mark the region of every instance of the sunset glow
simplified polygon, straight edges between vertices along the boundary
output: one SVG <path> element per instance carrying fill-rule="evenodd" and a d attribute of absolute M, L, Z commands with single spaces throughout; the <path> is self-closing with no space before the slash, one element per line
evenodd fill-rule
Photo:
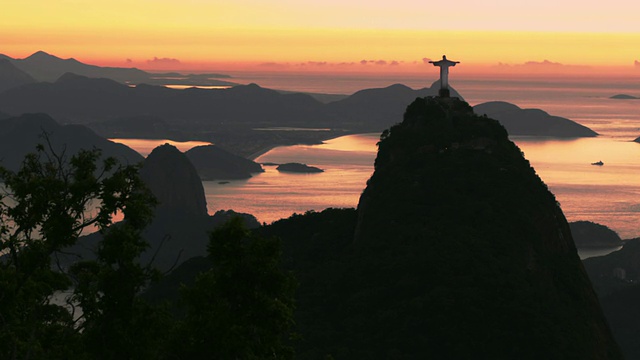
<path fill-rule="evenodd" d="M 21 59 L 40 49 L 64 58 L 73 57 L 84 62 L 102 65 L 139 67 L 144 69 L 207 70 L 249 68 L 267 70 L 364 71 L 414 71 L 424 67 L 423 59 L 446 54 L 465 61 L 466 68 L 459 71 L 485 71 L 502 63 L 514 66 L 517 71 L 527 70 L 518 64 L 530 62 L 557 63 L 574 66 L 610 67 L 627 72 L 640 72 L 639 58 L 640 25 L 637 21 L 640 3 L 627 1 L 588 4 L 575 1 L 557 2 L 546 0 L 525 6 L 513 1 L 494 1 L 481 3 L 465 0 L 450 3 L 403 0 L 391 2 L 351 1 L 346 5 L 337 1 L 298 1 L 284 0 L 265 2 L 250 0 L 227 2 L 210 0 L 114 1 L 106 2 L 25 0 L 3 2 L 3 13 L 8 14 L 0 24 L 0 52 Z"/>

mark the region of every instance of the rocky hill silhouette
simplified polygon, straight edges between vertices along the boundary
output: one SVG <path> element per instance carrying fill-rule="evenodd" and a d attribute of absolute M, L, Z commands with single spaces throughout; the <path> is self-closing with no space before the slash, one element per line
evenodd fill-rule
<path fill-rule="evenodd" d="M 383 341 L 389 330 L 405 332 L 408 337 L 401 346 L 418 350 L 418 342 L 426 355 L 464 358 L 481 348 L 482 357 L 499 358 L 619 358 L 620 354 L 604 318 L 597 299 L 577 254 L 567 222 L 557 202 L 514 143 L 508 140 L 506 130 L 495 120 L 475 115 L 467 103 L 456 99 L 420 98 L 407 107 L 403 122 L 382 134 L 374 173 L 360 199 L 354 244 L 370 275 L 352 299 L 366 293 L 371 300 L 386 304 L 384 309 L 369 310 L 370 322 L 350 329 L 354 333 L 359 326 L 378 326 L 379 332 L 371 340 L 372 347 Z M 412 322 L 400 322 L 396 318 L 408 319 L 414 317 Z M 409 335 L 418 330 L 420 335 Z"/>
<path fill-rule="evenodd" d="M 185 152 L 187 157 L 194 166 L 202 180 L 223 180 L 246 179 L 251 177 L 253 173 L 257 173 L 264 172 L 260 164 L 242 157 L 233 154 L 215 145 L 210 145 L 206 146 L 197 146 Z"/>
<path fill-rule="evenodd" d="M 506 128 L 510 135 L 548 136 L 551 137 L 594 137 L 599 134 L 586 127 L 568 119 L 550 115 L 544 111 L 539 109 L 522 109 L 516 105 L 510 103 L 499 101 L 493 101 L 476 105 L 473 109 L 476 114 L 481 115 L 486 115 L 499 121 Z"/>
<path fill-rule="evenodd" d="M 150 245 L 140 258 L 142 264 L 151 264 L 162 271 L 168 271 L 188 259 L 207 255 L 208 233 L 217 226 L 235 216 L 241 216 L 249 228 L 257 227 L 259 223 L 252 215 L 236 213 L 232 211 L 219 211 L 212 215 L 208 215 L 206 199 L 202 183 L 195 169 L 186 156 L 173 146 L 166 144 L 155 148 L 143 162 L 140 175 L 158 201 L 153 220 L 143 232 L 143 237 Z M 80 259 L 92 259 L 97 245 L 101 239 L 101 234 L 95 233 L 82 238 L 77 245 L 65 252 L 73 255 L 67 257 L 66 262 L 72 262 Z"/>
<path fill-rule="evenodd" d="M 227 220 L 236 213 L 221 211 L 212 216 L 208 215 L 206 199 L 203 186 L 196 170 L 189 160 L 187 156 L 171 145 L 165 144 L 154 149 L 145 160 L 140 173 L 141 177 L 158 200 L 159 204 L 156 209 L 153 221 L 143 233 L 144 238 L 150 243 L 151 247 L 140 260 L 145 261 L 154 261 L 154 265 L 164 271 L 192 257 L 205 255 L 208 242 L 208 233 L 217 225 Z M 242 215 L 249 226 L 254 227 L 258 225 L 257 221 L 252 216 Z"/>
<path fill-rule="evenodd" d="M 187 157 L 174 146 L 169 144 L 165 144 L 155 148 L 146 158 L 140 171 L 140 175 L 159 202 L 156 211 L 174 213 L 179 211 L 187 215 L 204 216 L 208 215 L 204 189 L 196 170 Z"/>

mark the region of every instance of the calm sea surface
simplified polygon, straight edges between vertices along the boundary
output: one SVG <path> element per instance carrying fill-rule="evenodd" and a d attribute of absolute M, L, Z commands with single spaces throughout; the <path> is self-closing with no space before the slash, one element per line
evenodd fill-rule
<path fill-rule="evenodd" d="M 556 197 L 569 221 L 588 220 L 608 225 L 624 238 L 640 237 L 640 144 L 632 142 L 640 133 L 640 100 L 612 100 L 610 96 L 622 93 L 640 97 L 640 78 L 606 77 L 533 77 L 529 78 L 499 77 L 457 78 L 452 70 L 451 83 L 471 105 L 487 101 L 499 100 L 511 102 L 523 108 L 540 108 L 551 114 L 569 118 L 591 128 L 602 135 L 597 138 L 567 140 L 512 137 Z M 220 184 L 216 182 L 203 182 L 210 213 L 223 209 L 230 209 L 254 214 L 259 221 L 268 223 L 281 218 L 311 210 L 319 211 L 329 207 L 355 207 L 372 171 L 377 149 L 378 134 L 363 134 L 337 138 L 317 146 L 293 146 L 276 148 L 258 158 L 257 162 L 300 162 L 325 169 L 323 174 L 295 174 L 279 173 L 274 167 L 265 166 L 266 173 L 257 174 L 251 179 Z M 426 76 L 335 76 L 300 74 L 254 74 L 234 74 L 233 81 L 244 83 L 254 82 L 264 87 L 298 91 L 341 94 L 350 94 L 360 89 L 386 86 L 396 83 L 402 83 L 414 88 L 429 86 L 436 78 L 430 73 Z M 602 161 L 605 166 L 592 166 L 595 161 Z"/>
<path fill-rule="evenodd" d="M 260 221 L 268 223 L 295 213 L 303 213 L 308 210 L 320 210 L 330 207 L 356 207 L 360 195 L 373 171 L 372 165 L 376 155 L 378 134 L 350 135 L 330 140 L 319 146 L 297 146 L 279 147 L 261 156 L 257 161 L 278 163 L 301 162 L 322 168 L 326 172 L 317 174 L 300 174 L 280 173 L 271 166 L 265 166 L 266 172 L 255 176 L 251 179 L 220 184 L 216 182 L 204 182 L 210 213 L 222 209 L 231 209 L 256 215 Z M 569 221 L 588 220 L 604 224 L 614 229 L 624 238 L 640 237 L 640 144 L 608 138 L 594 138 L 571 140 L 543 140 L 515 137 L 514 140 L 556 197 Z M 605 162 L 604 166 L 589 165 L 598 160 Z"/>

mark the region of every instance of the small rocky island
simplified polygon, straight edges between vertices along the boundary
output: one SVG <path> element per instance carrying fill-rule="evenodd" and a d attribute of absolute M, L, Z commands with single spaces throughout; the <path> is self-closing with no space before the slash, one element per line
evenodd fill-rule
<path fill-rule="evenodd" d="M 300 163 L 286 163 L 278 166 L 276 169 L 281 172 L 305 173 L 316 173 L 325 172 L 322 169 L 304 164 Z"/>
<path fill-rule="evenodd" d="M 639 97 L 632 96 L 627 94 L 618 94 L 610 97 L 610 99 L 627 100 L 629 100 L 640 99 Z"/>

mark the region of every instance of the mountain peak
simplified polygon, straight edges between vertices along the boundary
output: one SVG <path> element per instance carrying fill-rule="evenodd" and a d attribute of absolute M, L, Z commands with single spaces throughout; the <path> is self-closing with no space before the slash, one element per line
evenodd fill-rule
<path fill-rule="evenodd" d="M 155 148 L 146 159 L 140 172 L 140 176 L 147 184 L 149 188 L 159 201 L 158 209 L 170 213 L 180 213 L 199 216 L 207 216 L 207 206 L 203 186 L 196 170 L 187 157 L 174 146 L 169 144 L 165 144 Z"/>
<path fill-rule="evenodd" d="M 41 50 L 34 53 L 28 57 L 23 60 L 52 60 L 50 59 L 63 60 L 60 58 L 55 56 Z"/>
<path fill-rule="evenodd" d="M 361 196 L 358 206 L 358 220 L 353 244 L 371 282 L 358 285 L 371 303 L 382 304 L 392 312 L 370 311 L 367 318 L 382 328 L 397 328 L 393 318 L 417 319 L 420 325 L 407 330 L 406 337 L 420 331 L 421 344 L 432 357 L 471 358 L 481 343 L 484 358 L 516 358 L 525 353 L 534 358 L 566 357 L 612 359 L 621 357 L 577 253 L 568 223 L 554 197 L 497 120 L 474 114 L 469 104 L 456 98 L 425 97 L 416 99 L 406 110 L 403 122 L 382 133 L 374 172 Z M 412 304 L 411 310 L 401 310 Z"/>

